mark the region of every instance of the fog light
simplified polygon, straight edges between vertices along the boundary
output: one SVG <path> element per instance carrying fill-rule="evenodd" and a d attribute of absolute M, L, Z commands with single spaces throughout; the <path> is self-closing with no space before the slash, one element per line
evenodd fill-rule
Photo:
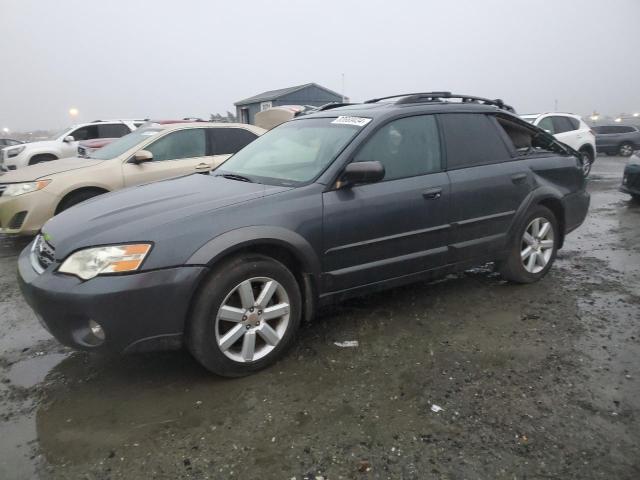
<path fill-rule="evenodd" d="M 94 343 L 98 344 L 102 343 L 105 339 L 105 333 L 103 329 L 98 323 L 93 320 L 89 320 L 89 328 L 91 332 L 96 339 L 97 341 Z"/>

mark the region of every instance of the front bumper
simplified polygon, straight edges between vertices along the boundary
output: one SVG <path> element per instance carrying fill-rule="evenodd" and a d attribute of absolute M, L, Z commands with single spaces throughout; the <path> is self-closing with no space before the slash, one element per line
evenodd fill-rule
<path fill-rule="evenodd" d="M 34 235 L 40 230 L 46 221 L 53 217 L 58 200 L 57 197 L 49 193 L 44 189 L 37 191 L 28 193 L 14 197 L 0 196 L 0 233 L 27 235 Z"/>
<path fill-rule="evenodd" d="M 56 262 L 39 275 L 31 265 L 31 244 L 20 255 L 18 263 L 18 277 L 21 290 L 27 302 L 51 334 L 62 343 L 75 349 L 114 352 L 144 351 L 177 347 L 181 342 L 190 303 L 198 282 L 207 269 L 201 266 L 170 268 L 124 275 L 102 276 L 85 282 L 73 276 L 54 273 L 58 265 Z M 97 346 L 89 345 L 84 340 L 90 319 L 102 326 L 105 336 L 104 342 Z"/>
<path fill-rule="evenodd" d="M 640 195 L 640 164 L 631 164 L 626 166 L 623 174 L 623 178 L 622 183 L 620 187 L 620 191 L 627 194 L 636 195 Z"/>

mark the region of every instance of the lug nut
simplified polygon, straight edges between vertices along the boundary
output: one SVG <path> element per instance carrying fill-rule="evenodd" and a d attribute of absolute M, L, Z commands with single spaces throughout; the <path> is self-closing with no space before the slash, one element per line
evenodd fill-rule
<path fill-rule="evenodd" d="M 243 321 L 246 321 L 247 320 L 247 316 L 245 314 L 242 318 Z"/>
<path fill-rule="evenodd" d="M 246 325 L 246 328 L 247 330 L 250 329 L 250 325 Z"/>
<path fill-rule="evenodd" d="M 252 307 L 248 310 L 251 312 L 255 311 L 254 310 L 254 308 Z"/>
<path fill-rule="evenodd" d="M 262 310 L 259 310 L 258 313 L 258 315 L 262 315 L 263 311 L 262 313 Z"/>

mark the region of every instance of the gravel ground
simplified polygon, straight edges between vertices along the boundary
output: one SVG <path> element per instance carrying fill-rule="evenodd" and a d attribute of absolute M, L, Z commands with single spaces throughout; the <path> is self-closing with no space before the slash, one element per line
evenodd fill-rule
<path fill-rule="evenodd" d="M 36 478 L 131 479 L 143 478 L 280 479 L 534 479 L 640 479 L 640 208 L 617 190 L 624 162 L 621 158 L 601 156 L 597 159 L 590 184 L 593 205 L 586 223 L 569 237 L 548 277 L 535 285 L 519 286 L 507 284 L 486 268 L 353 300 L 323 312 L 317 321 L 304 327 L 296 347 L 277 365 L 252 377 L 234 380 L 211 377 L 184 352 L 106 358 L 69 351 L 47 335 L 21 298 L 15 280 L 16 255 L 25 242 L 0 237 L 0 479 Z M 338 347 L 334 342 L 358 340 L 358 347 Z"/>

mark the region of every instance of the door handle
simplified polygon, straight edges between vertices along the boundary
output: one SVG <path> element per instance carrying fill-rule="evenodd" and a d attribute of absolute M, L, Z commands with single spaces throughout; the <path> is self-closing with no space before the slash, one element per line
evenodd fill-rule
<path fill-rule="evenodd" d="M 512 182 L 515 183 L 520 183 L 527 179 L 527 174 L 525 173 L 519 173 L 511 176 Z"/>
<path fill-rule="evenodd" d="M 438 187 L 439 188 L 435 188 L 429 189 L 423 192 L 422 195 L 425 199 L 439 199 L 442 195 L 442 188 Z"/>
<path fill-rule="evenodd" d="M 208 164 L 204 163 L 199 163 L 195 168 L 196 170 L 209 169 L 211 168 Z"/>

